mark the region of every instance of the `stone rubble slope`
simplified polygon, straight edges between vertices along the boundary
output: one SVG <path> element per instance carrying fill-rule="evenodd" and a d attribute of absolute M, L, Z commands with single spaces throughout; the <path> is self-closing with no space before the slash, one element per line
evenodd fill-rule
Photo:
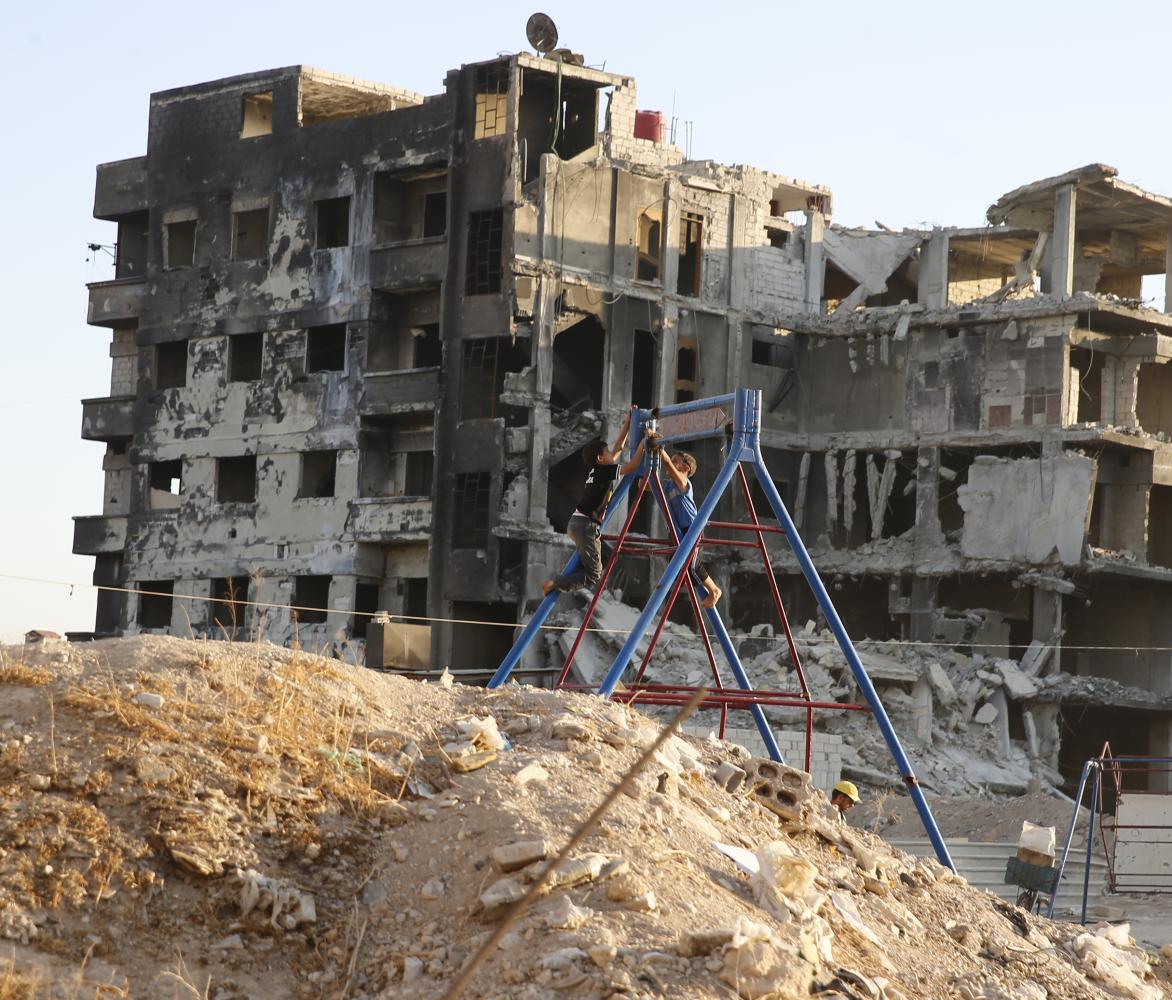
<path fill-rule="evenodd" d="M 6 997 L 327 997 L 354 1000 L 438 997 L 582 820 L 658 734 L 657 722 L 595 696 L 511 686 L 498 691 L 408 680 L 277 647 L 139 637 L 75 646 L 52 642 L 0 651 L 0 972 Z M 964 998 L 969 999 L 1165 998 L 1170 964 L 1134 946 L 1125 926 L 1088 929 L 1034 917 L 972 888 L 938 864 L 901 853 L 869 833 L 834 822 L 823 794 L 802 771 L 748 758 L 729 743 L 674 737 L 570 859 L 553 873 L 545 896 L 512 927 L 464 995 L 477 998 L 714 997 Z"/>

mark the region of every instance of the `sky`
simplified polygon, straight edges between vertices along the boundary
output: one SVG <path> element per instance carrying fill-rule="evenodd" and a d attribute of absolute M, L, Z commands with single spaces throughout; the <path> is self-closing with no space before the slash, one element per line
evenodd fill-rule
<path fill-rule="evenodd" d="M 109 395 L 109 330 L 86 326 L 87 283 L 113 277 L 112 260 L 85 245 L 114 243 L 113 225 L 92 219 L 95 164 L 145 153 L 148 98 L 155 91 L 283 65 L 303 64 L 437 94 L 448 68 L 525 48 L 524 21 L 537 8 L 554 17 L 563 45 L 583 54 L 588 64 L 637 77 L 640 108 L 661 110 L 691 124 L 692 157 L 752 165 L 832 187 L 835 223 L 872 226 L 981 225 L 986 207 L 1008 189 L 1091 162 L 1111 163 L 1125 179 L 1159 193 L 1172 193 L 1166 45 L 1172 34 L 1172 3 L 1051 0 L 949 4 L 934 0 L 879 3 L 836 0 L 654 4 L 499 0 L 494 3 L 331 5 L 288 0 L 276 5 L 205 0 L 195 5 L 50 3 L 8 7 L 0 43 L 5 138 L 0 173 L 4 224 L 0 244 L 0 281 L 7 313 L 0 362 L 0 640 L 11 640 L 30 628 L 85 631 L 93 626 L 92 558 L 71 555 L 72 516 L 101 513 L 103 444 L 80 440 L 81 399 Z"/>

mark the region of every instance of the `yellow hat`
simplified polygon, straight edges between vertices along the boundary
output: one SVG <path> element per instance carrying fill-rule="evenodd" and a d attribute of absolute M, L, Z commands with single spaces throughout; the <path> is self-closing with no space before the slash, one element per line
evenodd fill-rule
<path fill-rule="evenodd" d="M 858 803 L 860 798 L 858 790 L 854 783 L 847 780 L 842 780 L 835 785 L 833 790 L 846 796 L 854 803 Z"/>

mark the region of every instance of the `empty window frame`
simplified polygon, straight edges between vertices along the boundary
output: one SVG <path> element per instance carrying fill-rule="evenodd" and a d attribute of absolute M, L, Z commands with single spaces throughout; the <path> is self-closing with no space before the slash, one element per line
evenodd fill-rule
<path fill-rule="evenodd" d="M 257 460 L 255 455 L 217 458 L 216 469 L 216 500 L 220 503 L 255 503 L 257 492 Z"/>
<path fill-rule="evenodd" d="M 508 81 L 508 66 L 500 64 L 477 67 L 475 83 L 475 112 L 474 139 L 482 139 L 506 134 L 507 129 Z"/>
<path fill-rule="evenodd" d="M 464 420 L 494 418 L 497 414 L 498 394 L 497 390 L 500 343 L 499 338 L 479 338 L 464 340 L 462 348 L 460 417 Z"/>
<path fill-rule="evenodd" d="M 315 245 L 318 250 L 344 247 L 350 244 L 350 196 L 315 201 Z"/>
<path fill-rule="evenodd" d="M 155 348 L 155 389 L 179 388 L 186 386 L 188 354 L 188 340 L 182 340 L 158 344 Z"/>
<path fill-rule="evenodd" d="M 225 634 L 230 638 L 244 627 L 246 603 L 248 599 L 249 578 L 245 576 L 213 579 L 211 591 L 212 600 L 210 622 L 216 634 Z"/>
<path fill-rule="evenodd" d="M 694 382 L 696 378 L 696 353 L 693 347 L 679 347 L 677 354 L 677 379 L 684 381 Z"/>
<path fill-rule="evenodd" d="M 237 261 L 261 259 L 267 255 L 268 243 L 269 209 L 264 207 L 233 212 L 233 228 L 232 259 Z"/>
<path fill-rule="evenodd" d="M 699 298 L 701 286 L 701 266 L 703 223 L 703 216 L 695 213 L 681 212 L 680 223 L 679 265 L 677 276 L 677 294 Z"/>
<path fill-rule="evenodd" d="M 169 221 L 163 226 L 164 242 L 164 268 L 169 269 L 185 268 L 193 266 L 197 223 L 195 219 Z"/>
<path fill-rule="evenodd" d="M 300 482 L 298 497 L 305 498 L 334 497 L 335 491 L 337 452 L 332 450 L 304 452 L 300 457 Z"/>
<path fill-rule="evenodd" d="M 263 345 L 263 333 L 253 333 L 230 335 L 228 343 L 228 378 L 230 382 L 248 382 L 260 380 L 262 371 Z"/>
<path fill-rule="evenodd" d="M 641 281 L 656 282 L 660 280 L 662 252 L 662 208 L 658 206 L 641 211 L 637 225 L 637 240 L 636 279 Z"/>
<path fill-rule="evenodd" d="M 790 370 L 794 368 L 794 340 L 792 332 L 779 330 L 774 333 L 774 328 L 759 326 L 753 329 L 751 347 L 751 363 Z M 765 331 L 758 334 L 757 330 Z"/>
<path fill-rule="evenodd" d="M 447 228 L 447 174 L 445 169 L 422 174 L 377 173 L 374 180 L 373 236 L 376 244 L 394 243 L 423 238 L 443 237 Z"/>
<path fill-rule="evenodd" d="M 421 451 L 406 453 L 405 460 L 404 494 L 410 496 L 429 496 L 432 492 L 433 486 L 434 456 L 432 452 Z"/>
<path fill-rule="evenodd" d="M 469 212 L 466 272 L 466 294 L 471 295 L 491 294 L 499 292 L 501 283 L 501 271 L 503 210 L 499 208 Z"/>
<path fill-rule="evenodd" d="M 142 629 L 163 629 L 171 627 L 172 617 L 174 581 L 139 581 L 136 586 L 139 591 L 137 622 Z"/>
<path fill-rule="evenodd" d="M 181 495 L 183 491 L 182 474 L 182 459 L 151 462 L 148 467 L 148 507 L 152 510 L 176 510 L 179 506 Z"/>
<path fill-rule="evenodd" d="M 244 96 L 242 103 L 242 120 L 240 138 L 249 138 L 271 134 L 273 130 L 273 91 L 267 91 Z"/>
<path fill-rule="evenodd" d="M 452 547 L 456 549 L 474 549 L 486 547 L 489 538 L 491 477 L 487 472 L 459 473 L 455 475 L 455 494 L 453 508 Z"/>
<path fill-rule="evenodd" d="M 307 575 L 294 578 L 293 608 L 290 614 L 294 621 L 301 624 L 317 624 L 326 623 L 331 577 L 327 575 Z"/>
<path fill-rule="evenodd" d="M 311 373 L 327 371 L 344 371 L 346 367 L 346 350 L 347 344 L 346 323 L 310 327 L 307 331 L 306 371 Z"/>

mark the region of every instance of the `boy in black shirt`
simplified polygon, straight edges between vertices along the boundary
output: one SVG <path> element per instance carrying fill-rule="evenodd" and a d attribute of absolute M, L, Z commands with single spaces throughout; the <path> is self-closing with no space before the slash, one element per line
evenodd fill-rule
<path fill-rule="evenodd" d="M 585 586 L 592 589 L 598 585 L 602 574 L 601 526 L 617 477 L 636 471 L 643 456 L 643 441 L 630 461 L 621 467 L 617 463 L 627 442 L 634 405 L 632 406 L 613 445 L 608 449 L 605 441 L 598 437 L 581 449 L 582 458 L 590 470 L 584 485 L 582 496 L 567 526 L 567 533 L 575 543 L 580 561 L 578 570 L 542 582 L 542 591 L 546 595 L 556 590 L 565 592 Z"/>

